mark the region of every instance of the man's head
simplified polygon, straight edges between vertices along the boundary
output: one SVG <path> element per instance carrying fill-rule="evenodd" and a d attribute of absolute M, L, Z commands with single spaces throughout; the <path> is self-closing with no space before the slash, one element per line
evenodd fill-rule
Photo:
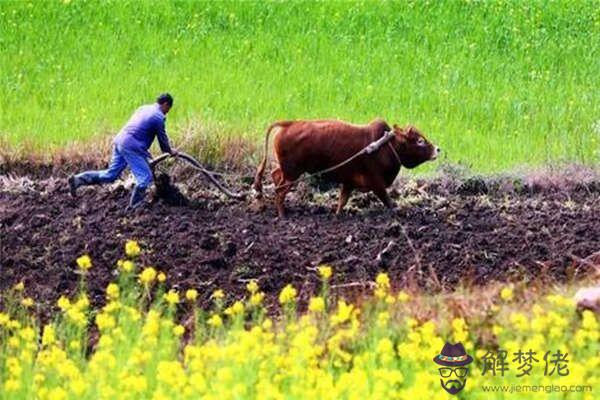
<path fill-rule="evenodd" d="M 168 93 L 163 93 L 158 96 L 156 101 L 160 108 L 162 112 L 166 115 L 169 111 L 171 108 L 173 104 L 173 97 Z"/>

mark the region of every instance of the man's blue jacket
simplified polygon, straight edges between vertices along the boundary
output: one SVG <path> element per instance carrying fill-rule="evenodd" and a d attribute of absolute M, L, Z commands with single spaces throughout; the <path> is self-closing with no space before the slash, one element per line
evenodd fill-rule
<path fill-rule="evenodd" d="M 166 118 L 160 109 L 159 104 L 155 103 L 156 104 L 146 105 L 139 107 L 114 139 L 114 144 L 123 149 L 138 151 L 151 158 L 151 156 L 148 150 L 157 135 L 160 147 L 163 152 L 170 153 L 171 149 L 168 137 L 165 130 L 165 124 Z"/>

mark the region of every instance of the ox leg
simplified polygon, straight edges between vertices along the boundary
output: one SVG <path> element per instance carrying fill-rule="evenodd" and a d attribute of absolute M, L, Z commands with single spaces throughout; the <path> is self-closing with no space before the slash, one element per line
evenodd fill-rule
<path fill-rule="evenodd" d="M 349 186 L 350 185 L 343 184 L 341 188 L 341 190 L 340 194 L 336 211 L 336 214 L 340 214 L 342 210 L 347 203 L 351 194 L 353 188 Z"/>
<path fill-rule="evenodd" d="M 276 168 L 272 173 L 272 178 L 276 187 L 276 191 L 275 202 L 278 214 L 280 218 L 285 218 L 285 212 L 284 201 L 287 194 L 290 190 L 292 185 L 292 181 L 286 179 L 284 173 L 280 168 Z"/>
<path fill-rule="evenodd" d="M 375 194 L 386 207 L 391 209 L 396 207 L 395 206 L 395 205 L 389 196 L 385 187 L 380 187 L 373 190 Z"/>

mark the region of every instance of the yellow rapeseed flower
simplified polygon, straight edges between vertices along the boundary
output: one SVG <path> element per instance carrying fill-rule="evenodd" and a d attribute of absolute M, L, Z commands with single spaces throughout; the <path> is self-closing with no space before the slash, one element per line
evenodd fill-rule
<path fill-rule="evenodd" d="M 92 262 L 90 257 L 88 256 L 90 255 L 83 255 L 78 258 L 77 258 L 76 262 L 80 270 L 84 272 L 88 271 L 92 266 Z"/>
<path fill-rule="evenodd" d="M 32 341 L 35 339 L 36 335 L 35 331 L 30 327 L 23 327 L 25 328 L 21 329 L 20 334 L 21 338 L 26 341 Z"/>
<path fill-rule="evenodd" d="M 592 311 L 588 310 L 584 310 L 582 314 L 582 327 L 590 331 L 596 331 L 599 329 L 599 325 L 595 315 Z"/>
<path fill-rule="evenodd" d="M 384 312 L 380 312 L 377 316 L 377 326 L 382 327 L 382 328 L 387 326 L 389 319 L 390 321 L 390 316 L 389 312 L 385 311 Z"/>
<path fill-rule="evenodd" d="M 125 388 L 126 393 L 131 393 L 140 394 L 147 389 L 147 381 L 145 377 L 140 375 L 134 375 L 132 376 L 128 376 L 123 379 L 123 385 L 126 389 Z"/>
<path fill-rule="evenodd" d="M 88 297 L 84 294 L 82 294 L 79 298 L 73 305 L 76 309 L 81 310 L 79 311 L 84 310 L 88 308 L 90 304 Z"/>
<path fill-rule="evenodd" d="M 380 355 L 384 355 L 393 356 L 394 354 L 394 347 L 392 341 L 388 338 L 383 338 L 378 341 L 376 348 L 376 352 Z"/>
<path fill-rule="evenodd" d="M 548 322 L 547 319 L 543 316 L 537 316 L 531 319 L 531 325 L 532 329 L 536 332 L 540 332 L 540 333 L 545 331 Z"/>
<path fill-rule="evenodd" d="M 33 380 L 34 384 L 38 386 L 42 384 L 45 380 L 45 376 L 44 375 L 40 373 L 36 373 L 33 378 Z"/>
<path fill-rule="evenodd" d="M 96 315 L 95 319 L 96 325 L 97 325 L 99 330 L 102 331 L 108 330 L 113 328 L 116 326 L 116 322 L 115 318 L 111 315 L 107 313 L 100 313 Z"/>
<path fill-rule="evenodd" d="M 379 288 L 381 288 L 386 289 L 390 287 L 390 281 L 389 276 L 385 273 L 379 273 L 376 278 L 376 283 Z"/>
<path fill-rule="evenodd" d="M 180 325 L 176 325 L 173 329 L 173 334 L 178 337 L 182 336 L 185 332 L 185 330 L 184 326 Z"/>
<path fill-rule="evenodd" d="M 166 281 L 166 274 L 163 272 L 159 272 L 157 276 L 157 281 L 160 283 L 162 283 Z"/>
<path fill-rule="evenodd" d="M 414 318 L 412 317 L 408 317 L 406 320 L 406 324 L 408 328 L 412 330 L 414 328 L 418 325 L 418 321 Z"/>
<path fill-rule="evenodd" d="M 132 240 L 128 240 L 125 245 L 125 252 L 128 257 L 138 257 L 141 251 L 139 244 L 136 241 Z"/>
<path fill-rule="evenodd" d="M 42 339 L 42 345 L 46 346 L 50 345 L 54 343 L 56 339 L 55 330 L 53 326 L 51 325 L 46 325 L 43 330 Z"/>
<path fill-rule="evenodd" d="M 192 301 L 192 302 L 196 300 L 198 296 L 198 293 L 196 289 L 188 289 L 185 294 L 185 296 L 188 301 Z"/>
<path fill-rule="evenodd" d="M 382 299 L 386 298 L 388 293 L 386 288 L 377 287 L 374 292 L 375 297 L 378 299 Z"/>
<path fill-rule="evenodd" d="M 583 330 L 577 330 L 574 336 L 574 340 L 576 347 L 580 348 L 584 348 L 587 344 L 587 338 L 588 336 L 587 331 Z"/>
<path fill-rule="evenodd" d="M 399 291 L 397 295 L 397 300 L 401 303 L 406 303 L 410 298 L 409 294 L 404 291 Z"/>
<path fill-rule="evenodd" d="M 63 295 L 61 295 L 57 301 L 57 306 L 64 312 L 68 310 L 71 306 L 70 300 L 68 298 Z"/>
<path fill-rule="evenodd" d="M 28 308 L 33 306 L 34 305 L 34 301 L 31 297 L 27 297 L 23 299 L 22 298 L 21 303 L 23 306 Z"/>
<path fill-rule="evenodd" d="M 512 288 L 508 287 L 504 287 L 501 291 L 500 294 L 500 298 L 501 296 L 502 300 L 509 301 L 513 299 L 513 292 Z"/>
<path fill-rule="evenodd" d="M 77 396 L 81 396 L 85 390 L 86 388 L 86 384 L 84 380 L 80 378 L 72 379 L 69 386 L 72 392 Z"/>
<path fill-rule="evenodd" d="M 512 312 L 509 316 L 510 321 L 517 330 L 522 332 L 526 330 L 528 326 L 529 322 L 529 320 L 523 313 L 519 312 Z"/>
<path fill-rule="evenodd" d="M 81 327 L 85 326 L 87 324 L 87 320 L 85 314 L 80 310 L 76 307 L 72 307 L 66 310 L 66 315 L 69 320 L 78 326 Z"/>
<path fill-rule="evenodd" d="M 348 304 L 343 300 L 338 300 L 338 306 L 337 313 L 331 316 L 331 321 L 333 325 L 338 325 L 350 320 L 350 319 L 354 314 L 355 309 L 353 304 Z"/>
<path fill-rule="evenodd" d="M 179 294 L 174 290 L 172 289 L 163 295 L 163 297 L 167 302 L 170 305 L 174 305 L 179 303 Z"/>
<path fill-rule="evenodd" d="M 68 398 L 68 394 L 64 388 L 60 387 L 55 387 L 48 392 L 47 399 L 52 400 L 63 400 Z"/>
<path fill-rule="evenodd" d="M 23 291 L 25 287 L 23 281 L 20 282 L 14 286 L 14 290 L 19 291 L 19 292 Z"/>
<path fill-rule="evenodd" d="M 318 272 L 322 279 L 326 281 L 330 279 L 332 275 L 332 267 L 328 265 L 323 265 L 318 267 Z"/>
<path fill-rule="evenodd" d="M 265 294 L 264 292 L 260 291 L 261 292 L 257 292 L 251 295 L 250 300 L 250 304 L 254 306 L 259 306 L 262 302 L 264 298 Z"/>
<path fill-rule="evenodd" d="M 466 323 L 464 319 L 462 318 L 454 318 L 452 321 L 452 326 L 454 330 L 464 330 L 466 327 Z"/>
<path fill-rule="evenodd" d="M 117 299 L 109 301 L 105 306 L 104 306 L 102 310 L 107 313 L 112 313 L 117 311 L 121 309 L 122 305 Z"/>
<path fill-rule="evenodd" d="M 21 384 L 18 380 L 14 379 L 7 379 L 4 384 L 4 389 L 8 392 L 12 392 L 20 390 Z"/>
<path fill-rule="evenodd" d="M 271 330 L 272 326 L 273 328 L 273 323 L 271 319 L 270 318 L 266 318 L 262 324 L 263 325 L 261 325 L 264 330 L 267 331 Z"/>
<path fill-rule="evenodd" d="M 296 289 L 290 284 L 289 284 L 284 287 L 280 293 L 279 297 L 279 301 L 281 305 L 288 304 L 294 302 L 296 297 L 297 293 Z"/>
<path fill-rule="evenodd" d="M 570 307 L 574 306 L 574 302 L 572 298 L 567 297 L 560 294 L 551 294 L 546 296 L 547 300 L 551 303 L 557 306 L 562 307 Z"/>
<path fill-rule="evenodd" d="M 239 315 L 244 313 L 244 306 L 242 302 L 240 301 L 235 301 L 233 305 L 227 308 L 224 312 L 228 315 Z"/>
<path fill-rule="evenodd" d="M 502 326 L 498 325 L 493 325 L 492 328 L 492 332 L 495 336 L 499 336 L 503 331 L 503 330 Z"/>
<path fill-rule="evenodd" d="M 146 267 L 142 272 L 139 277 L 140 282 L 147 286 L 153 282 L 156 278 L 157 273 L 155 269 L 152 267 Z"/>
<path fill-rule="evenodd" d="M 253 279 L 246 285 L 246 289 L 252 294 L 256 293 L 259 289 L 259 287 L 256 281 L 256 280 Z"/>
<path fill-rule="evenodd" d="M 119 266 L 124 272 L 132 272 L 135 268 L 135 264 L 130 260 L 125 260 L 124 262 L 123 260 Z"/>
<path fill-rule="evenodd" d="M 7 324 L 8 328 L 11 329 L 19 329 L 21 328 L 21 324 L 19 321 L 15 320 L 9 320 Z"/>
<path fill-rule="evenodd" d="M 76 340 L 72 340 L 69 344 L 69 349 L 76 351 L 80 350 L 81 349 L 81 345 L 80 341 Z"/>
<path fill-rule="evenodd" d="M 120 292 L 119 286 L 115 283 L 111 283 L 107 286 L 106 291 L 107 297 L 112 300 L 115 300 L 119 298 Z"/>
<path fill-rule="evenodd" d="M 453 334 L 455 342 L 465 342 L 468 336 L 467 330 L 467 326 L 465 320 L 462 318 L 456 318 L 452 320 L 452 322 Z"/>
<path fill-rule="evenodd" d="M 20 342 L 18 338 L 19 337 L 13 336 L 8 339 L 8 346 L 15 349 L 20 347 Z"/>
<path fill-rule="evenodd" d="M 214 314 L 207 320 L 207 324 L 214 327 L 221 327 L 223 324 L 223 322 L 221 318 L 218 314 Z"/>
<path fill-rule="evenodd" d="M 211 298 L 216 299 L 223 299 L 225 295 L 224 294 L 223 290 L 219 289 L 216 289 L 211 296 Z"/>
<path fill-rule="evenodd" d="M 314 297 L 310 299 L 308 309 L 313 312 L 323 312 L 325 309 L 325 302 L 323 298 L 321 297 Z"/>

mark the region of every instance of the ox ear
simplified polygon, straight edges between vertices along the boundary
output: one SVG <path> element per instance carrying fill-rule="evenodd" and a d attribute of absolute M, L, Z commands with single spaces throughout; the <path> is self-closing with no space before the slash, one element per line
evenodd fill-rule
<path fill-rule="evenodd" d="M 408 136 L 415 135 L 413 134 L 418 134 L 418 132 L 415 127 L 411 125 L 407 125 L 404 130 L 405 134 Z"/>
<path fill-rule="evenodd" d="M 407 131 L 401 127 L 396 124 L 394 124 L 393 127 L 393 131 L 397 134 L 402 135 L 406 135 Z"/>

